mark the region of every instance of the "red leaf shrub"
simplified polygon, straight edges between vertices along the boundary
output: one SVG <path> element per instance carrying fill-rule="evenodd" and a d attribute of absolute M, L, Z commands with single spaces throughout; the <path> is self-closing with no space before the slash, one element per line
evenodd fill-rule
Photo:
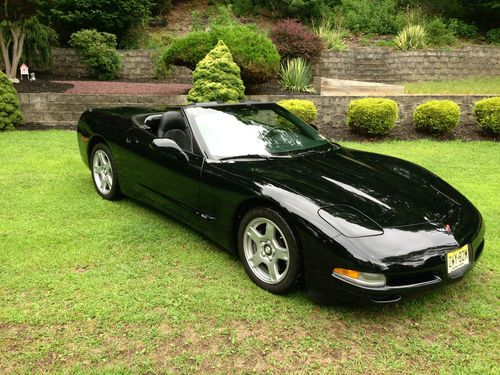
<path fill-rule="evenodd" d="M 320 37 L 305 26 L 299 21 L 291 19 L 278 21 L 272 29 L 270 36 L 277 48 L 283 60 L 300 57 L 310 62 L 317 62 L 320 56 L 321 51 L 323 48 L 323 43 Z"/>

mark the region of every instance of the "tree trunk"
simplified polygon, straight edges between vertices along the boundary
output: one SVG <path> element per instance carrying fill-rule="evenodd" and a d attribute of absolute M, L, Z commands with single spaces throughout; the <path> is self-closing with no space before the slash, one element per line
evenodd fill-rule
<path fill-rule="evenodd" d="M 22 55 L 25 37 L 25 27 L 24 23 L 20 24 L 16 24 L 8 21 L 6 29 L 0 31 L 0 46 L 7 76 L 12 79 L 16 77 L 18 66 Z M 5 32 L 8 36 L 8 40 L 6 38 Z"/>

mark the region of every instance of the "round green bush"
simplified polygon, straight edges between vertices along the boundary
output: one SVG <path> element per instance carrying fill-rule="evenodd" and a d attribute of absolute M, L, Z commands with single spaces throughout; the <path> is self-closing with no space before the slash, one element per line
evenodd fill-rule
<path fill-rule="evenodd" d="M 500 43 L 500 28 L 496 28 L 488 31 L 486 35 L 487 40 L 492 44 L 499 45 Z"/>
<path fill-rule="evenodd" d="M 214 26 L 208 32 L 192 32 L 185 36 L 174 40 L 163 52 L 158 62 L 157 70 L 163 70 L 173 64 L 184 66 L 194 69 L 196 65 L 207 53 L 213 49 L 219 40 L 223 40 L 229 49 L 234 60 L 241 70 L 241 75 L 245 83 L 256 83 L 268 81 L 276 76 L 279 69 L 280 57 L 273 42 L 264 34 L 260 32 L 253 25 L 224 25 L 220 26 Z"/>
<path fill-rule="evenodd" d="M 475 103 L 473 111 L 474 111 L 478 124 L 481 128 L 487 131 L 491 132 L 495 134 L 500 134 L 500 97 L 494 97 L 481 100 Z"/>
<path fill-rule="evenodd" d="M 459 124 L 461 113 L 458 104 L 450 100 L 430 100 L 425 103 L 418 105 L 413 114 L 413 119 L 417 129 L 419 130 L 426 131 L 433 134 L 442 134 L 450 132 L 453 129 Z"/>
<path fill-rule="evenodd" d="M 8 130 L 12 130 L 23 123 L 23 117 L 21 109 L 20 102 L 12 83 L 4 73 L 0 71 L 0 131 Z"/>
<path fill-rule="evenodd" d="M 88 68 L 92 76 L 100 80 L 110 80 L 116 78 L 122 67 L 122 57 L 116 50 L 116 36 L 112 34 L 98 31 L 94 29 L 85 29 L 71 35 L 70 45 L 78 51 L 82 61 Z"/>
<path fill-rule="evenodd" d="M 244 86 L 240 76 L 240 69 L 235 63 L 229 50 L 222 40 L 198 63 L 193 73 L 193 86 L 188 95 L 188 100 L 194 102 L 222 101 L 227 102 L 236 102 L 244 97 Z"/>
<path fill-rule="evenodd" d="M 378 135 L 385 135 L 394 127 L 398 117 L 398 108 L 397 103 L 393 100 L 381 98 L 365 98 L 351 101 L 348 106 L 346 117 L 346 123 L 349 128 L 356 132 L 361 134 Z"/>
<path fill-rule="evenodd" d="M 283 100 L 278 102 L 277 104 L 291 112 L 305 122 L 309 124 L 313 123 L 317 116 L 318 111 L 315 105 L 312 101 L 308 100 L 290 99 L 286 99 L 288 100 Z"/>

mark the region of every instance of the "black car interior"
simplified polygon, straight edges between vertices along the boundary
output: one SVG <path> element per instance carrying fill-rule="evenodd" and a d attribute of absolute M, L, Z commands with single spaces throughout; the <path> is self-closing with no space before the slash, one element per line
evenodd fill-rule
<path fill-rule="evenodd" d="M 190 130 L 187 126 L 181 112 L 173 110 L 162 113 L 136 116 L 134 120 L 137 125 L 151 133 L 158 138 L 166 138 L 174 140 L 182 150 L 192 153 L 193 149 L 192 135 Z"/>

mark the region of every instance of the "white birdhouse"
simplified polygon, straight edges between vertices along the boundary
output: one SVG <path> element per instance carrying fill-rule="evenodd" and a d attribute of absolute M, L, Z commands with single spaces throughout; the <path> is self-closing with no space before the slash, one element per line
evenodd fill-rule
<path fill-rule="evenodd" d="M 27 65 L 23 63 L 20 67 L 21 80 L 22 78 L 23 80 L 23 76 L 27 76 L 25 77 L 29 79 L 29 69 Z"/>

